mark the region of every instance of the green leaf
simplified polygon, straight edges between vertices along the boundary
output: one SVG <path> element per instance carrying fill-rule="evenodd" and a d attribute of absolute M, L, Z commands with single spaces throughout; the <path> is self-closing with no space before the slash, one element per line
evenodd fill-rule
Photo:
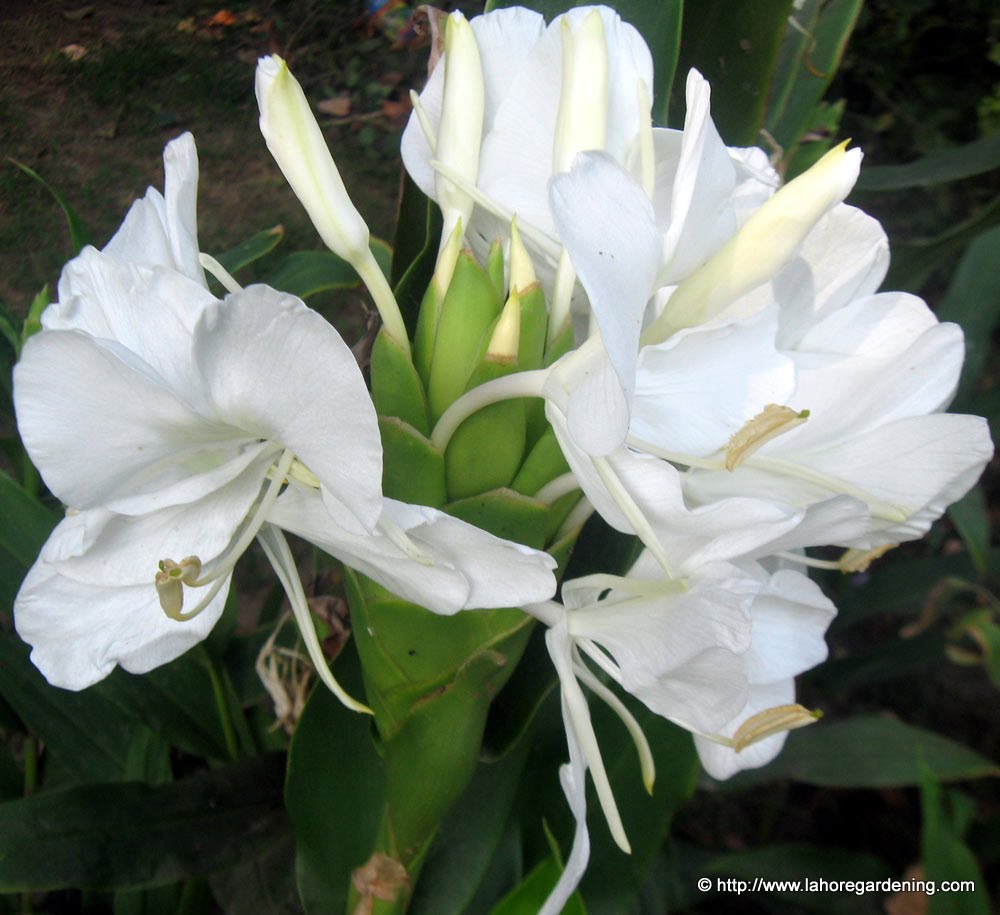
<path fill-rule="evenodd" d="M 44 741 L 47 752 L 52 754 L 80 781 L 116 781 L 125 778 L 130 747 L 137 727 L 135 720 L 124 715 L 108 700 L 94 691 L 74 692 L 51 687 L 28 659 L 28 649 L 14 633 L 0 632 L 0 693 L 30 730 Z"/>
<path fill-rule="evenodd" d="M 13 159 L 9 159 L 13 164 L 43 187 L 53 198 L 62 209 L 65 215 L 70 234 L 74 256 L 80 253 L 83 247 L 91 242 L 90 233 L 69 204 L 66 199 L 33 169 Z"/>
<path fill-rule="evenodd" d="M 591 701 L 592 716 L 617 805 L 632 848 L 631 855 L 624 855 L 613 841 L 592 791 L 588 791 L 588 821 L 590 826 L 591 860 L 580 889 L 590 915 L 628 915 L 667 832 L 672 816 L 692 795 L 701 769 L 692 739 L 686 731 L 664 720 L 628 697 L 627 703 L 648 738 L 656 768 L 656 779 L 652 795 L 647 794 L 642 782 L 637 753 L 621 721 L 603 702 Z"/>
<path fill-rule="evenodd" d="M 18 350 L 19 354 L 27 339 L 42 330 L 41 315 L 50 303 L 49 286 L 45 285 L 36 295 L 30 305 L 22 328 Z"/>
<path fill-rule="evenodd" d="M 855 188 L 860 191 L 889 191 L 931 186 L 984 174 L 1000 168 L 1000 133 L 995 133 L 965 145 L 935 151 L 916 161 L 900 165 L 874 166 L 863 168 Z"/>
<path fill-rule="evenodd" d="M 527 877 L 491 911 L 490 915 L 536 915 L 561 875 L 561 869 L 553 859 L 549 858 L 537 865 Z M 587 910 L 583 903 L 579 893 L 574 893 L 562 910 L 561 915 L 587 915 Z"/>
<path fill-rule="evenodd" d="M 0 526 L 0 553 L 7 555 L 20 574 L 16 581 L 5 582 L 15 589 L 19 586 L 20 580 L 33 563 L 57 520 L 54 515 L 0 469 L 0 516 L 5 520 Z"/>
<path fill-rule="evenodd" d="M 970 881 L 976 888 L 974 892 L 955 892 L 935 894 L 930 899 L 929 912 L 933 915 L 989 915 L 991 908 L 987 892 L 987 883 L 971 850 L 962 840 L 962 826 L 958 803 L 965 798 L 957 792 L 943 792 L 928 766 L 922 770 L 921 787 L 921 802 L 922 816 L 921 849 L 925 878 L 939 886 L 945 881 Z"/>
<path fill-rule="evenodd" d="M 154 787 L 136 783 L 89 785 L 46 793 L 0 805 L 0 891 L 15 892 L 76 887 L 112 888 L 152 886 L 231 867 L 251 857 L 288 823 L 281 805 L 282 756 L 274 755 L 245 761 L 173 783 Z"/>
<path fill-rule="evenodd" d="M 337 915 L 344 912 L 353 869 L 364 864 L 373 846 L 381 817 L 384 794 L 384 766 L 372 738 L 370 717 L 347 710 L 322 684 L 314 690 L 296 727 L 289 753 L 285 800 L 292 821 L 297 845 L 296 870 L 301 899 L 306 912 L 321 915 Z M 355 652 L 350 644 L 338 658 L 336 677 L 351 695 L 361 695 L 361 680 Z"/>
<path fill-rule="evenodd" d="M 931 238 L 896 243 L 893 247 L 893 256 L 888 275 L 882 287 L 918 293 L 938 268 L 949 267 L 977 237 L 1000 222 L 1000 195 L 997 195 L 966 220 Z M 848 202 L 857 203 L 852 198 Z"/>
<path fill-rule="evenodd" d="M 666 123 L 667 108 L 677 67 L 681 32 L 681 18 L 684 6 L 683 0 L 658 0 L 652 3 L 647 0 L 616 0 L 613 6 L 624 21 L 634 26 L 642 35 L 650 49 L 654 67 L 653 106 L 654 123 Z M 485 11 L 516 6 L 521 6 L 540 12 L 547 22 L 581 4 L 574 0 L 488 0 Z"/>
<path fill-rule="evenodd" d="M 281 265 L 266 277 L 265 282 L 275 288 L 304 299 L 325 291 L 354 288 L 359 285 L 360 279 L 352 266 L 332 252 L 327 250 L 293 252 Z M 374 237 L 369 244 L 383 270 L 387 269 L 389 247 L 382 241 Z"/>
<path fill-rule="evenodd" d="M 685 5 L 680 57 L 678 68 L 682 75 L 694 66 L 708 79 L 712 88 L 712 118 L 725 142 L 730 145 L 746 146 L 757 143 L 764 120 L 771 80 L 777 63 L 778 50 L 788 18 L 792 11 L 792 0 L 757 0 L 753 3 L 734 3 L 729 0 L 700 0 Z M 682 124 L 683 88 L 679 81 L 673 93 L 679 104 L 673 108 L 672 123 Z"/>
<path fill-rule="evenodd" d="M 395 246 L 391 276 L 396 298 L 410 337 L 414 337 L 421 304 L 435 268 L 442 225 L 442 218 L 438 207 L 423 194 L 406 173 L 404 180 L 395 240 Z"/>
<path fill-rule="evenodd" d="M 859 716 L 829 724 L 820 723 L 791 733 L 782 754 L 765 768 L 741 773 L 725 784 L 725 790 L 739 790 L 753 785 L 785 778 L 821 786 L 850 788 L 865 787 L 896 787 L 920 784 L 922 767 L 926 767 L 938 781 L 947 781 L 987 777 L 1000 775 L 1000 767 L 977 753 L 941 735 L 888 718 Z"/>
<path fill-rule="evenodd" d="M 990 355 L 992 334 L 1000 321 L 1000 270 L 996 269 L 1000 261 L 1000 226 L 980 235 L 972 241 L 960 260 L 952 282 L 937 308 L 938 317 L 943 321 L 954 321 L 962 327 L 966 341 L 966 353 L 956 401 L 956 411 L 961 412 L 963 399 L 967 398 L 987 366 Z"/>
<path fill-rule="evenodd" d="M 827 4 L 819 0 L 807 0 L 789 16 L 780 48 L 765 125 L 766 129 L 788 156 L 812 124 L 817 106 L 835 74 L 862 6 L 862 0 L 833 0 Z"/>
<path fill-rule="evenodd" d="M 229 273 L 236 274 L 239 270 L 261 258 L 273 250 L 284 238 L 285 230 L 282 225 L 277 225 L 257 233 L 223 254 L 218 255 L 217 259 Z"/>
<path fill-rule="evenodd" d="M 477 910 L 470 907 L 488 873 L 507 832 L 529 747 L 529 741 L 522 740 L 515 750 L 498 762 L 480 764 L 467 788 L 443 820 L 422 869 L 407 915 L 459 915 Z"/>
<path fill-rule="evenodd" d="M 92 692 L 107 699 L 128 715 L 143 722 L 163 735 L 172 744 L 188 753 L 210 759 L 227 760 L 232 758 L 226 732 L 226 723 L 221 720 L 221 713 L 211 670 L 212 661 L 201 644 L 172 661 L 139 677 L 117 668 L 109 677 L 93 688 Z"/>
<path fill-rule="evenodd" d="M 295 841 L 289 827 L 273 831 L 251 857 L 245 858 L 231 868 L 211 876 L 212 893 L 221 909 L 228 915 L 297 915 L 302 912 L 295 880 Z M 199 911 L 211 911 L 207 908 Z"/>
<path fill-rule="evenodd" d="M 884 861 L 869 854 L 835 848 L 822 848 L 806 845 L 784 844 L 752 849 L 719 857 L 701 866 L 700 872 L 713 876 L 721 876 L 743 881 L 750 886 L 758 879 L 781 884 L 787 881 L 819 880 L 864 882 L 884 880 L 897 877 L 897 872 Z M 781 901 L 782 906 L 795 910 L 829 914 L 880 915 L 883 911 L 883 899 L 878 892 L 861 894 L 847 890 L 836 892 L 776 889 L 765 890 L 768 896 Z"/>
<path fill-rule="evenodd" d="M 977 485 L 960 500 L 948 507 L 948 516 L 961 536 L 979 573 L 985 574 L 988 566 L 990 539 L 990 521 L 982 488 Z"/>

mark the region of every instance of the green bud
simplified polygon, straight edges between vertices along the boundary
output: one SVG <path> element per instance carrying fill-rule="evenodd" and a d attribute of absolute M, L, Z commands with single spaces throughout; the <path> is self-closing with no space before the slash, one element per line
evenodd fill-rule
<path fill-rule="evenodd" d="M 383 448 L 383 492 L 386 497 L 417 504 L 439 507 L 447 501 L 445 482 L 444 460 L 442 454 L 421 434 L 410 425 L 395 417 L 383 417 L 378 418 Z"/>
<path fill-rule="evenodd" d="M 371 357 L 371 373 L 372 395 L 377 413 L 381 416 L 399 418 L 424 435 L 429 435 L 426 396 L 423 383 L 409 356 L 394 338 L 380 330 L 373 345 Z"/>
<path fill-rule="evenodd" d="M 544 294 L 539 284 L 535 283 L 518 291 L 520 304 L 520 338 L 518 360 L 520 371 L 529 371 L 543 368 L 547 326 L 547 306 Z"/>
<path fill-rule="evenodd" d="M 478 411 L 462 423 L 452 437 L 445 454 L 445 468 L 449 499 L 460 499 L 506 486 L 512 481 L 522 461 L 525 447 L 526 422 L 525 399 L 516 399 L 493 404 Z M 506 356 L 496 358 L 487 354 L 475 370 L 470 388 L 518 370 L 517 360 Z"/>
<path fill-rule="evenodd" d="M 423 297 L 418 317 L 414 343 L 414 363 L 425 385 L 429 384 L 430 368 L 441 309 L 450 284 L 461 249 L 462 237 L 462 227 L 459 223 L 454 229 L 447 243 L 439 252 L 432 279 Z"/>
<path fill-rule="evenodd" d="M 558 444 L 556 436 L 549 426 L 541 435 L 529 453 L 511 484 L 511 488 L 518 492 L 532 496 L 553 479 L 570 471 L 569 467 Z"/>
<path fill-rule="evenodd" d="M 488 254 L 486 264 L 486 271 L 494 287 L 498 299 L 503 300 L 505 291 L 504 272 L 505 268 L 503 250 L 501 240 L 498 238 L 493 241 Z"/>
<path fill-rule="evenodd" d="M 501 301 L 489 276 L 469 251 L 463 251 L 459 256 L 446 294 L 442 302 L 438 318 L 428 382 L 428 399 L 432 425 L 450 404 L 465 392 L 473 372 L 486 350 L 494 323 L 501 309 Z"/>

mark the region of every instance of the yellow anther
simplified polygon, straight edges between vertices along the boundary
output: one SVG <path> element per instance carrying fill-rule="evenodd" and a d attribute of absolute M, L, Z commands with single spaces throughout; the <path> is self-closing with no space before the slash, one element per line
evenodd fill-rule
<path fill-rule="evenodd" d="M 822 712 L 809 710 L 798 704 L 788 704 L 767 709 L 751 717 L 740 726 L 728 743 L 734 751 L 739 752 L 752 744 L 779 733 L 803 727 L 812 724 L 822 716 Z"/>
<path fill-rule="evenodd" d="M 158 562 L 159 571 L 155 575 L 155 585 L 161 606 L 168 616 L 175 617 L 181 612 L 183 605 L 183 585 L 198 586 L 202 567 L 201 560 L 196 556 L 188 556 L 178 563 L 169 558 Z"/>
<path fill-rule="evenodd" d="M 776 404 L 768 404 L 764 409 L 745 424 L 731 437 L 726 447 L 725 468 L 729 471 L 733 470 L 765 444 L 775 438 L 802 424 L 810 414 L 809 410 L 796 411 L 789 407 Z"/>
<path fill-rule="evenodd" d="M 845 551 L 842 555 L 837 564 L 840 571 L 847 573 L 865 572 L 871 563 L 899 544 L 890 543 L 867 550 L 863 550 L 852 548 Z"/>

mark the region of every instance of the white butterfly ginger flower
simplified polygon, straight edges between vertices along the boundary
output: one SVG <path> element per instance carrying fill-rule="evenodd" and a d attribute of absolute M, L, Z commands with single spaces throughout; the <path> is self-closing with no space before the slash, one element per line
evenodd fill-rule
<path fill-rule="evenodd" d="M 431 509 L 390 503 L 381 496 L 382 452 L 375 412 L 354 356 L 332 326 L 296 298 L 256 285 L 217 301 L 202 280 L 178 271 L 174 255 L 130 263 L 121 252 L 146 250 L 138 240 L 139 227 L 169 239 L 176 224 L 192 226 L 197 159 L 167 148 L 167 202 L 178 187 L 191 189 L 163 220 L 147 220 L 148 208 L 137 205 L 105 252 L 88 249 L 65 268 L 58 302 L 44 313 L 42 332 L 29 339 L 15 373 L 15 404 L 24 444 L 51 491 L 69 507 L 23 584 L 15 605 L 15 622 L 37 665 L 53 684 L 78 690 L 106 676 L 116 664 L 139 673 L 168 662 L 205 637 L 222 612 L 235 562 L 257 536 L 283 582 L 321 678 L 351 707 L 364 708 L 341 692 L 323 661 L 291 554 L 271 516 L 283 488 L 311 495 L 310 528 L 339 557 L 350 563 L 357 554 L 367 574 L 394 587 L 402 598 L 425 596 L 425 577 L 448 583 L 439 602 L 450 613 L 467 606 L 502 606 L 553 594 L 552 558 L 488 535 Z M 406 511 L 419 513 L 429 533 L 418 546 L 406 534 Z M 434 537 L 475 543 L 466 555 L 437 547 Z M 420 573 L 400 574 L 400 561 L 415 558 Z"/>
<path fill-rule="evenodd" d="M 827 656 L 823 635 L 836 610 L 815 584 L 797 571 L 781 570 L 769 575 L 759 563 L 715 563 L 684 569 L 677 579 L 665 578 L 657 561 L 646 552 L 626 577 L 595 575 L 564 584 L 564 607 L 551 602 L 529 609 L 550 626 L 545 640 L 559 677 L 569 756 L 559 775 L 577 825 L 573 845 L 562 876 L 541 911 L 545 915 L 558 913 L 581 880 L 590 850 L 586 821 L 586 774 L 589 769 L 600 805 L 615 840 L 626 853 L 630 849 L 595 736 L 583 685 L 617 713 L 635 741 L 646 788 L 652 790 L 654 775 L 652 757 L 638 724 L 612 689 L 596 676 L 598 669 L 656 713 L 693 732 L 701 761 L 711 775 L 723 779 L 742 769 L 762 766 L 780 752 L 788 729 L 810 724 L 816 716 L 794 703 L 794 676 L 820 663 Z"/>

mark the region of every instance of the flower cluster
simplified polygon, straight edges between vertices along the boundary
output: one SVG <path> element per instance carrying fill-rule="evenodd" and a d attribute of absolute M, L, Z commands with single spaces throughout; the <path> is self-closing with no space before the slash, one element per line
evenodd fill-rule
<path fill-rule="evenodd" d="M 878 221 L 843 203 L 858 174 L 861 152 L 837 146 L 807 172 L 784 186 L 761 150 L 725 147 L 710 118 L 710 87 L 695 70 L 688 75 L 684 129 L 654 129 L 650 117 L 651 58 L 639 34 L 606 7 L 576 9 L 550 23 L 524 10 L 501 10 L 473 20 L 466 40 L 476 42 L 482 74 L 467 69 L 463 81 L 482 85 L 483 115 L 463 125 L 478 136 L 477 156 L 456 161 L 449 142 L 449 50 L 428 81 L 403 140 L 408 171 L 446 213 L 462 190 L 467 243 L 482 253 L 498 233 L 514 249 L 525 238 L 548 296 L 550 363 L 546 369 L 482 385 L 446 414 L 434 437 L 441 443 L 464 413 L 505 397 L 537 395 L 571 469 L 573 482 L 612 527 L 640 538 L 645 551 L 626 576 L 596 575 L 562 584 L 562 601 L 525 608 L 549 626 L 547 644 L 560 678 L 570 760 L 561 780 L 579 827 L 569 863 L 544 912 L 558 912 L 581 876 L 587 857 L 584 781 L 589 768 L 610 830 L 624 850 L 628 844 L 601 760 L 581 684 L 615 708 L 636 740 L 648 784 L 652 765 L 635 721 L 597 674 L 598 670 L 656 712 L 692 731 L 704 766 L 718 779 L 767 762 L 779 752 L 788 731 L 815 717 L 794 703 L 794 676 L 825 659 L 823 635 L 836 609 L 804 573 L 809 564 L 855 571 L 897 543 L 916 538 L 974 484 L 993 451 L 984 419 L 943 413 L 955 391 L 964 354 L 960 328 L 939 322 L 921 299 L 902 293 L 876 293 L 888 266 L 888 244 Z M 810 559 L 804 547 L 843 547 L 838 561 Z M 573 348 L 561 354 L 557 344 L 573 326 Z"/>
<path fill-rule="evenodd" d="M 167 145 L 164 194 L 150 188 L 103 251 L 87 248 L 64 268 L 57 296 L 15 370 L 15 400 L 21 435 L 48 487 L 68 508 L 17 596 L 14 619 L 35 663 L 54 684 L 80 690 L 119 665 L 138 673 L 166 663 L 206 636 L 223 611 L 235 563 L 257 539 L 284 587 L 319 675 L 348 705 L 368 709 L 342 691 L 323 658 L 285 531 L 304 538 L 408 602 L 442 616 L 483 608 L 519 607 L 542 624 L 560 686 L 569 757 L 560 778 L 578 827 L 567 865 L 543 912 L 558 913 L 577 885 L 589 859 L 585 785 L 588 770 L 612 835 L 629 848 L 593 728 L 584 688 L 612 707 L 635 741 L 647 787 L 655 776 L 647 743 L 617 688 L 692 733 L 705 770 L 720 779 L 775 758 L 788 731 L 816 718 L 795 702 L 794 677 L 825 659 L 824 635 L 836 608 L 807 575 L 809 565 L 855 571 L 895 544 L 917 538 L 974 484 L 993 451 L 984 419 L 946 414 L 963 360 L 962 334 L 909 294 L 876 291 L 886 274 L 889 247 L 878 221 L 843 203 L 859 172 L 861 153 L 838 145 L 806 173 L 784 185 L 761 150 L 726 147 L 711 120 L 709 85 L 691 71 L 683 130 L 654 129 L 651 120 L 652 59 L 639 33 L 606 7 L 574 9 L 550 23 L 522 8 L 447 19 L 443 53 L 419 97 L 402 142 L 404 166 L 444 215 L 439 252 L 412 339 L 301 89 L 279 57 L 260 61 L 256 87 L 264 139 L 327 246 L 357 269 L 384 322 L 372 368 L 373 401 L 352 352 L 331 325 L 296 298 L 259 284 L 244 289 L 198 247 L 195 214 L 198 160 L 189 134 Z M 503 539 L 455 516 L 461 499 L 501 491 L 545 515 L 540 543 L 558 554 L 592 511 L 642 544 L 640 556 L 625 574 L 599 573 L 564 582 L 556 601 L 555 560 L 515 528 Z M 388 498 L 386 418 L 436 476 L 420 490 L 435 493 L 432 506 Z M 839 548 L 835 561 L 805 554 L 814 547 Z M 219 299 L 205 271 L 228 291 Z"/>

